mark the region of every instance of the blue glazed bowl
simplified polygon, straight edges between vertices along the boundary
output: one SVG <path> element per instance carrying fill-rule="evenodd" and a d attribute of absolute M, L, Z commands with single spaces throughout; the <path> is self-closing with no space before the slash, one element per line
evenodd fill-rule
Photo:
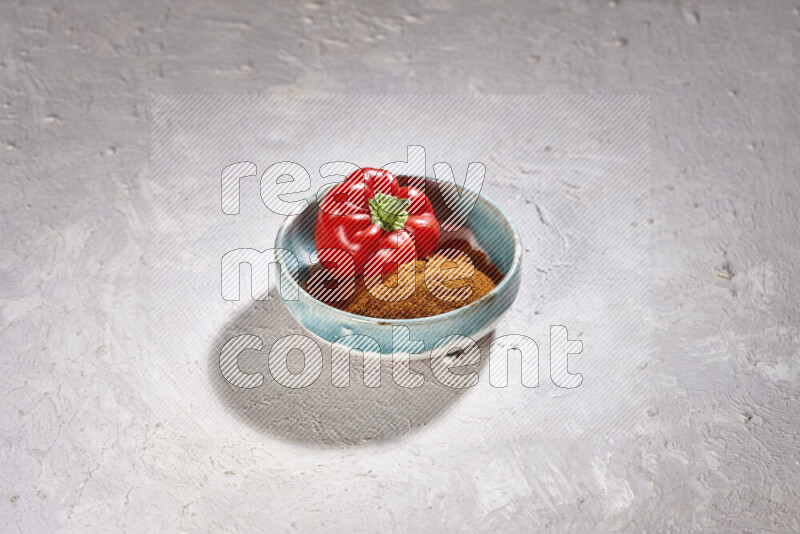
<path fill-rule="evenodd" d="M 287 217 L 279 229 L 275 241 L 275 248 L 288 250 L 296 256 L 299 262 L 299 271 L 292 276 L 289 269 L 281 268 L 281 284 L 288 284 L 290 290 L 300 295 L 297 300 L 283 300 L 289 312 L 320 344 L 338 342 L 347 347 L 365 352 L 365 356 L 392 359 L 393 327 L 406 327 L 409 339 L 424 341 L 424 351 L 409 355 L 413 359 L 427 359 L 438 342 L 454 335 L 465 336 L 476 341 L 490 333 L 496 324 L 510 307 L 517 296 L 521 280 L 522 245 L 517 229 L 498 206 L 479 193 L 470 192 L 478 196 L 475 204 L 462 228 L 470 231 L 478 246 L 504 276 L 499 284 L 485 296 L 461 308 L 434 316 L 412 319 L 387 319 L 368 317 L 349 313 L 326 304 L 310 296 L 298 282 L 307 280 L 314 250 L 314 231 L 318 208 L 316 195 L 307 198 L 309 206 L 300 214 Z M 443 221 L 448 213 L 441 195 L 451 184 L 426 177 L 426 192 L 431 198 L 438 220 Z M 458 234 L 443 231 L 440 243 Z M 439 189 L 438 201 L 434 199 L 431 188 Z"/>

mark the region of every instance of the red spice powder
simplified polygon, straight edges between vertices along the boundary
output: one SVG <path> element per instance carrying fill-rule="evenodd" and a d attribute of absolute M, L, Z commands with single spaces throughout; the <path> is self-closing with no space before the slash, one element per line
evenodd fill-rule
<path fill-rule="evenodd" d="M 330 305 L 353 314 L 386 319 L 405 319 L 426 317 L 448 312 L 470 304 L 489 293 L 503 277 L 502 273 L 491 263 L 485 253 L 473 248 L 465 240 L 451 240 L 441 245 L 438 250 L 424 260 L 420 260 L 382 276 L 383 287 L 377 286 L 375 279 L 369 284 L 361 277 L 356 278 L 354 294 L 348 300 L 325 302 Z M 411 282 L 403 277 L 411 277 L 412 266 L 415 285 L 412 294 L 401 300 L 388 300 L 387 294 L 398 288 L 398 271 L 401 281 L 408 283 L 409 290 Z M 459 250 L 463 255 L 447 254 L 447 250 Z M 470 277 L 464 276 L 469 270 L 473 271 Z M 469 268 L 470 261 L 474 269 Z"/>

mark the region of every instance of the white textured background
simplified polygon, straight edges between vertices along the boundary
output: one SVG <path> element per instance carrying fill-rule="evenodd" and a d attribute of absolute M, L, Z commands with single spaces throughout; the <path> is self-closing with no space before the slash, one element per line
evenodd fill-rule
<path fill-rule="evenodd" d="M 0 527 L 3 531 L 76 530 L 228 530 L 399 531 L 452 528 L 458 530 L 624 530 L 791 531 L 800 529 L 798 381 L 800 377 L 800 220 L 798 57 L 800 6 L 795 2 L 574 2 L 537 6 L 530 2 L 489 5 L 441 0 L 411 4 L 335 2 L 259 5 L 244 2 L 158 3 L 89 2 L 0 4 L 0 146 L 2 150 L 1 367 Z M 642 93 L 652 95 L 653 343 L 635 367 L 650 397 L 623 427 L 587 424 L 555 410 L 560 392 L 543 388 L 535 394 L 554 411 L 520 409 L 494 414 L 484 435 L 462 430 L 476 427 L 469 408 L 483 408 L 478 389 L 452 401 L 423 427 L 365 444 L 310 443 L 272 435 L 234 416 L 223 433 L 211 420 L 160 405 L 146 360 L 149 109 L 151 93 L 312 93 Z M 397 423 L 401 428 L 426 410 L 410 406 Z M 611 405 L 607 420 L 614 421 L 630 407 Z M 202 353 L 195 363 L 205 374 L 208 356 Z M 532 420 L 541 424 L 541 433 L 531 433 Z"/>

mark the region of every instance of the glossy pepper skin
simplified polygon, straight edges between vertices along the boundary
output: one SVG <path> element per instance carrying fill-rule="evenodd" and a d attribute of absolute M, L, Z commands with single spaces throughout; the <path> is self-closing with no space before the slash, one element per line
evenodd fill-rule
<path fill-rule="evenodd" d="M 370 275 L 389 272 L 401 265 L 424 258 L 434 251 L 440 236 L 440 227 L 430 202 L 423 192 L 416 188 L 400 187 L 395 177 L 384 169 L 364 168 L 354 172 L 343 182 L 330 190 L 320 204 L 315 230 L 315 245 L 320 262 L 335 277 L 341 279 L 364 274 Z M 352 258 L 354 265 L 341 261 L 342 255 L 337 251 L 346 251 Z"/>

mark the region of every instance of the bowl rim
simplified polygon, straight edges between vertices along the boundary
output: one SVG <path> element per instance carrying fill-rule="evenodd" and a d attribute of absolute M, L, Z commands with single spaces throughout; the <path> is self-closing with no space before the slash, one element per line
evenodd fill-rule
<path fill-rule="evenodd" d="M 514 222 L 504 214 L 501 208 L 493 201 L 486 196 L 462 185 L 461 190 L 466 189 L 474 193 L 494 211 L 497 216 L 506 223 L 511 230 L 514 247 L 514 253 L 511 265 L 508 272 L 499 283 L 490 292 L 465 306 L 443 313 L 425 317 L 402 319 L 372 317 L 355 314 L 337 308 L 315 298 L 304 289 L 293 276 L 279 277 L 280 280 L 286 278 L 313 302 L 349 320 L 370 325 L 392 325 L 405 326 L 425 324 L 447 319 L 465 313 L 496 297 L 508 286 L 521 268 L 522 256 L 522 244 L 518 230 Z M 286 216 L 278 229 L 275 239 L 275 249 L 281 248 L 279 242 L 285 234 L 286 227 L 303 212 Z M 319 209 L 317 198 L 318 192 L 304 199 L 309 203 L 306 209 Z M 444 181 L 425 175 L 425 180 L 439 183 Z M 328 190 L 337 184 L 328 184 Z"/>

